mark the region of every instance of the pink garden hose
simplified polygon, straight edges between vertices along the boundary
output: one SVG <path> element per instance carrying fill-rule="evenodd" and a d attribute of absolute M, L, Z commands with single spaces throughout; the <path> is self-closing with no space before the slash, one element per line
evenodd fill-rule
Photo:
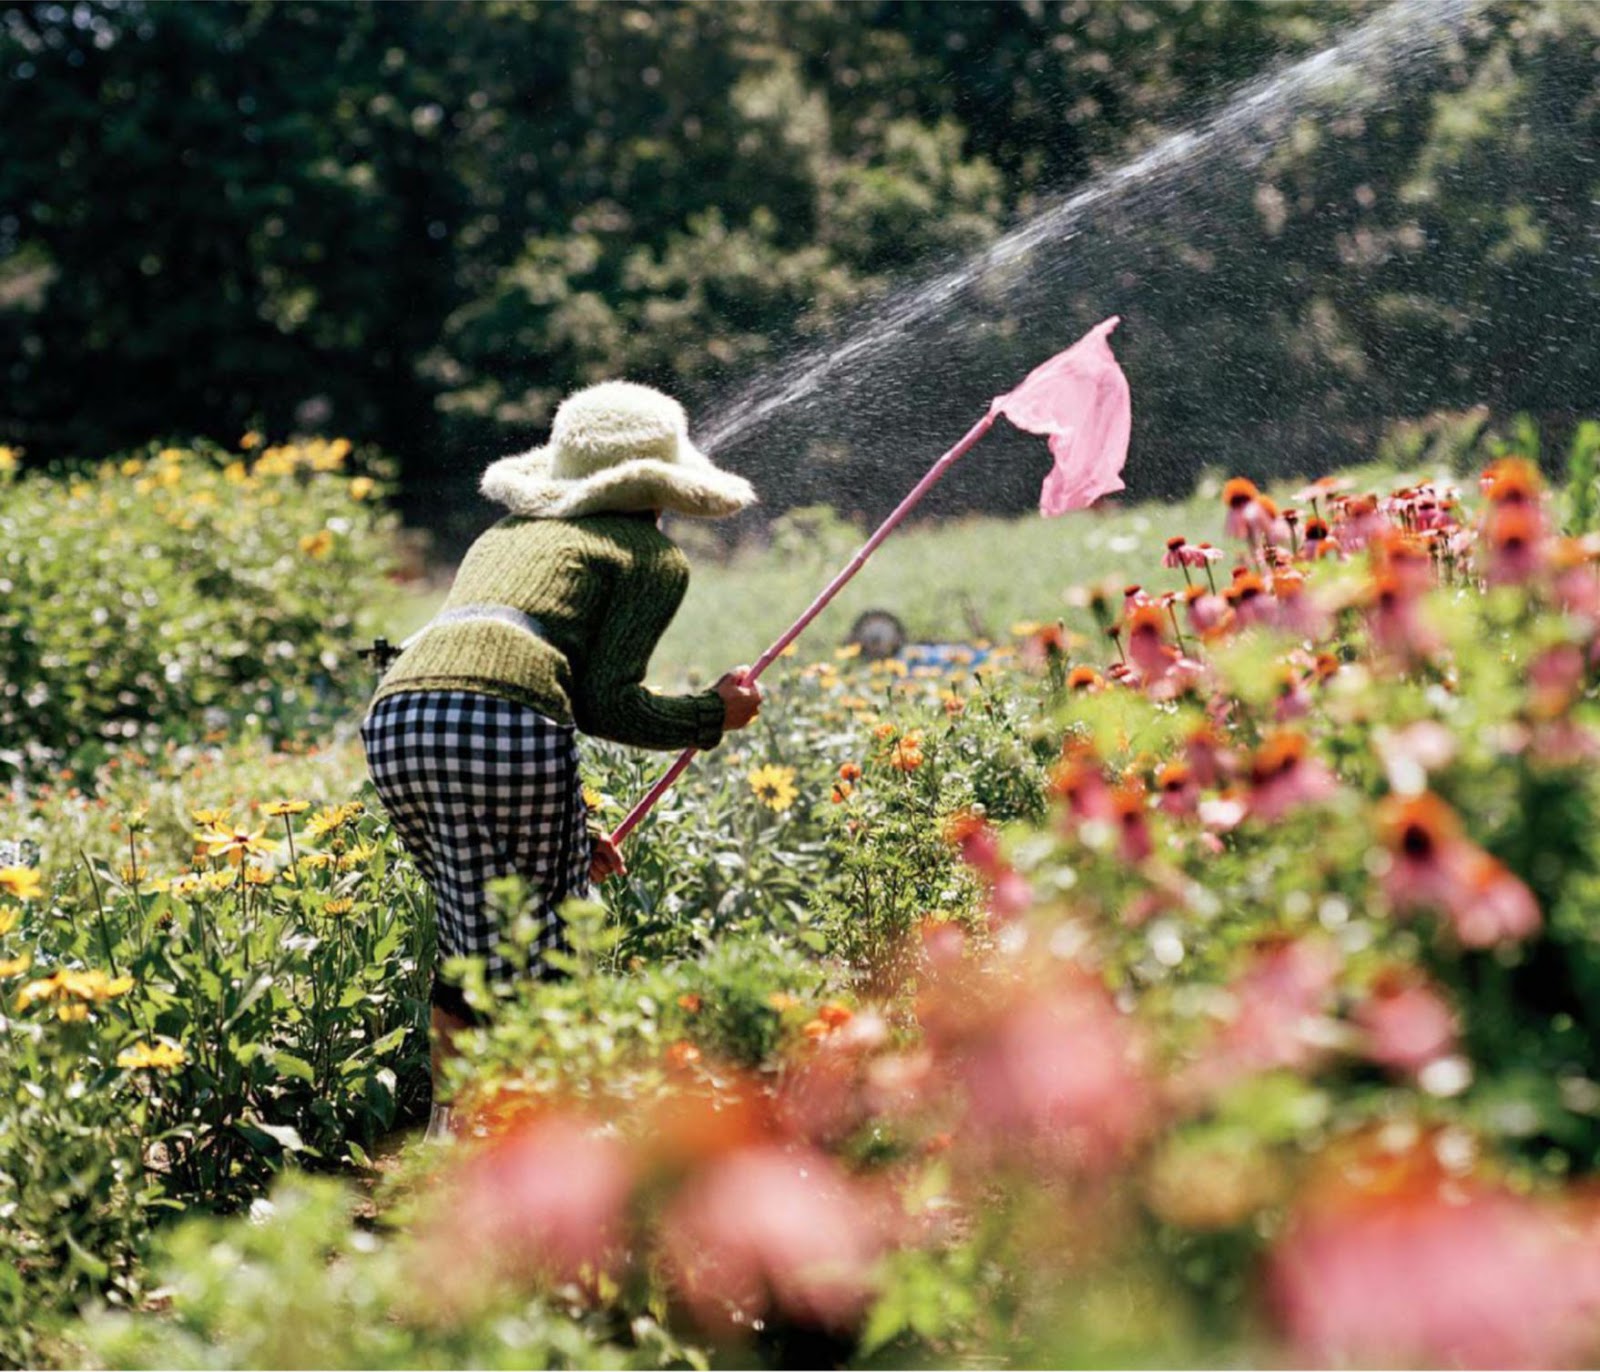
<path fill-rule="evenodd" d="M 871 555 L 912 510 L 952 464 L 973 447 L 993 425 L 997 411 L 991 411 L 983 416 L 958 443 L 941 456 L 915 486 L 789 628 L 785 630 L 749 669 L 743 678 L 746 684 L 755 682 L 858 572 Z M 689 766 L 698 750 L 692 747 L 684 750 L 665 773 L 635 805 L 610 836 L 612 844 L 620 845 Z"/>

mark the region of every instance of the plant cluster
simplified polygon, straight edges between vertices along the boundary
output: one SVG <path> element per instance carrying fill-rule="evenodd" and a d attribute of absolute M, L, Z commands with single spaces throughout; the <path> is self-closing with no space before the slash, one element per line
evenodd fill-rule
<path fill-rule="evenodd" d="M 153 445 L 73 477 L 55 480 L 0 462 L 0 776 L 36 778 L 63 765 L 85 771 L 128 744 L 223 733 L 248 724 L 280 737 L 328 722 L 350 708 L 366 681 L 351 667 L 362 608 L 379 598 L 394 525 L 379 500 L 382 465 L 341 438 L 268 446 L 252 432 L 238 450 Z"/>
<path fill-rule="evenodd" d="M 426 1095 L 424 1020 L 432 969 L 431 925 L 418 908 L 424 896 L 416 878 L 399 865 L 386 829 L 357 802 L 314 810 L 303 800 L 267 802 L 249 823 L 219 809 L 193 812 L 190 861 L 175 870 L 153 865 L 142 812 L 123 815 L 121 860 L 87 858 L 46 886 L 36 868 L 0 866 L 0 1046 L 8 1067 L 0 1104 L 0 1198 L 7 1219 L 0 1237 L 0 1359 L 39 1362 L 49 1347 L 36 1341 L 55 1315 L 92 1291 L 120 1305 L 138 1301 L 148 1289 L 139 1261 L 153 1224 L 188 1209 L 234 1210 L 254 1200 L 287 1158 L 312 1168 L 368 1164 L 367 1149 Z"/>
<path fill-rule="evenodd" d="M 586 1365 L 1313 1362 L 1524 1366 L 1581 1364 L 1600 1351 L 1600 1222 L 1591 1182 L 1600 1162 L 1599 957 L 1600 537 L 1572 524 L 1531 463 L 1506 454 L 1466 494 L 1438 475 L 1376 493 L 1324 479 L 1283 500 L 1240 478 L 1221 488 L 1223 537 L 1155 540 L 1147 580 L 1082 587 L 1067 622 L 1019 624 L 1009 637 L 866 663 L 852 647 L 791 671 L 758 726 L 712 752 L 639 831 L 626 880 L 566 912 L 565 977 L 496 993 L 463 968 L 489 1023 L 462 1038 L 456 1143 L 412 1152 L 362 1205 L 330 1181 L 287 1177 L 263 1198 L 273 1162 L 361 1167 L 419 1065 L 428 912 L 379 815 L 286 802 L 193 818 L 206 838 L 198 870 L 141 872 L 141 820 L 120 814 L 128 873 L 101 849 L 89 874 L 25 861 L 0 871 L 7 1031 L 26 1070 L 0 1137 L 0 1187 L 19 1205 L 10 1300 L 18 1318 L 102 1292 L 102 1305 L 55 1333 L 64 1347 L 113 1365 Z M 598 748 L 584 763 L 597 822 L 617 818 L 654 769 L 619 749 Z M 269 962 L 274 1009 L 237 1038 L 214 1030 Z M 254 1222 L 201 1217 L 146 1232 L 158 1208 L 240 1205 L 250 1196 Z M 527 894 L 510 881 L 493 891 L 514 948 Z M 36 1169 L 57 1196 L 47 1208 L 16 1183 Z M 155 1284 L 172 1292 L 162 1311 L 130 1309 Z"/>

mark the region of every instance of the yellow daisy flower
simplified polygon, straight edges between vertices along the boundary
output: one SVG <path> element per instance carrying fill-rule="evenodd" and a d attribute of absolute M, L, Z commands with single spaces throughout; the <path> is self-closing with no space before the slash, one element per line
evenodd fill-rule
<path fill-rule="evenodd" d="M 0 868 L 0 895 L 7 895 L 20 900 L 31 900 L 40 898 L 42 894 L 42 881 L 37 871 L 32 869 L 18 866 Z"/>
<path fill-rule="evenodd" d="M 348 871 L 364 864 L 370 859 L 376 849 L 371 845 L 357 845 L 338 857 L 336 864 L 338 871 Z"/>
<path fill-rule="evenodd" d="M 86 1016 L 88 1003 L 101 1003 L 124 994 L 134 986 L 133 978 L 126 976 L 111 978 L 98 969 L 80 972 L 67 969 L 59 969 L 48 977 L 27 982 L 17 994 L 16 1007 L 19 1014 L 40 1003 L 55 1004 L 60 1019 L 67 1020 L 81 1020 Z"/>
<path fill-rule="evenodd" d="M 182 1048 L 173 1044 L 162 1042 L 157 1044 L 139 1043 L 119 1053 L 116 1060 L 118 1066 L 135 1070 L 145 1069 L 167 1071 L 174 1070 L 185 1063 L 186 1056 Z"/>
<path fill-rule="evenodd" d="M 225 856 L 231 865 L 238 866 L 248 857 L 274 852 L 276 844 L 262 838 L 260 831 L 251 832 L 238 828 L 231 828 L 224 830 L 219 830 L 205 838 L 211 856 Z"/>
<path fill-rule="evenodd" d="M 796 774 L 794 768 L 772 764 L 765 764 L 752 770 L 748 776 L 748 783 L 760 802 L 775 812 L 783 812 L 790 808 L 798 797 L 798 791 L 794 784 Z"/>

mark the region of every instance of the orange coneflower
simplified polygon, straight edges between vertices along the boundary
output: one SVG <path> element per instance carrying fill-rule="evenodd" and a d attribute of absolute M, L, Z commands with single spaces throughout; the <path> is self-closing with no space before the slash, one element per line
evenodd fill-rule
<path fill-rule="evenodd" d="M 1119 849 L 1122 861 L 1138 864 L 1148 858 L 1154 849 L 1148 823 L 1145 789 L 1139 780 L 1126 780 L 1111 793 L 1113 817 L 1118 825 L 1120 834 Z"/>
<path fill-rule="evenodd" d="M 1088 666 L 1081 665 L 1071 669 L 1066 680 L 1067 689 L 1077 692 L 1094 693 L 1104 688 L 1105 682 L 1099 672 Z"/>
<path fill-rule="evenodd" d="M 1229 538 L 1248 540 L 1269 525 L 1276 512 L 1269 514 L 1263 503 L 1264 498 L 1254 483 L 1246 478 L 1236 477 L 1224 483 L 1222 499 L 1227 511 L 1225 519 L 1225 532 Z"/>
<path fill-rule="evenodd" d="M 1426 543 L 1413 535 L 1397 530 L 1387 530 L 1370 543 L 1375 571 L 1394 577 L 1405 585 L 1408 590 L 1419 593 L 1429 588 L 1433 580 L 1433 562 Z"/>
<path fill-rule="evenodd" d="M 1241 625 L 1245 626 L 1267 622 L 1271 617 L 1271 603 L 1266 597 L 1266 587 L 1261 577 L 1252 571 L 1237 568 L 1232 585 L 1223 589 L 1223 598 L 1233 609 Z"/>
<path fill-rule="evenodd" d="M 1523 584 L 1539 570 L 1544 559 L 1544 523 L 1535 507 L 1521 503 L 1507 503 L 1491 508 L 1485 518 L 1484 536 L 1489 552 L 1485 572 L 1486 580 L 1493 585 Z"/>
<path fill-rule="evenodd" d="M 1172 668 L 1172 656 L 1163 636 L 1168 617 L 1160 607 L 1152 603 L 1144 603 L 1134 608 L 1128 619 L 1127 628 L 1129 656 L 1146 682 L 1158 680 Z"/>
<path fill-rule="evenodd" d="M 1485 498 L 1494 504 L 1528 504 L 1537 499 L 1543 484 L 1536 466 L 1525 458 L 1509 455 L 1490 463 L 1480 476 L 1480 487 Z"/>

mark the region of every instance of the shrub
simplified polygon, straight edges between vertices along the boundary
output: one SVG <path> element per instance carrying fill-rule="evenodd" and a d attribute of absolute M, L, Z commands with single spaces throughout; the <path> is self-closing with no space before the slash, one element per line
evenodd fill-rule
<path fill-rule="evenodd" d="M 380 593 L 393 521 L 381 508 L 372 476 L 352 474 L 349 442 L 317 440 L 237 455 L 208 446 L 149 448 L 70 477 L 0 471 L 0 770 L 33 778 L 62 762 L 86 772 L 115 748 L 251 722 L 276 735 L 327 722 L 368 684 L 350 660 L 359 615 Z M 374 458 L 361 465 L 383 471 Z"/>

